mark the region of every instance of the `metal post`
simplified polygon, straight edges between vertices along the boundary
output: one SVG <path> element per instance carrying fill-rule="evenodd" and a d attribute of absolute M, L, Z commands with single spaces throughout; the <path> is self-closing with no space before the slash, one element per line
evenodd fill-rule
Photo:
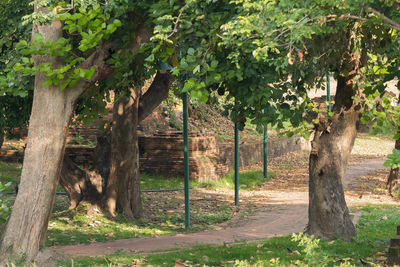
<path fill-rule="evenodd" d="M 190 228 L 190 216 L 189 195 L 189 167 L 188 134 L 188 118 L 187 97 L 187 93 L 183 93 L 183 127 L 184 149 L 184 181 L 185 203 L 185 228 L 188 229 Z"/>
<path fill-rule="evenodd" d="M 267 179 L 268 173 L 267 152 L 268 154 L 268 129 L 266 124 L 264 127 L 264 138 L 263 142 L 264 158 L 264 178 Z"/>
<path fill-rule="evenodd" d="M 236 206 L 239 205 L 239 135 L 238 124 L 236 121 L 235 126 L 235 204 Z"/>
<path fill-rule="evenodd" d="M 327 83 L 327 94 L 328 110 L 328 116 L 329 118 L 329 114 L 331 111 L 331 103 L 330 88 L 330 75 L 328 74 L 326 75 Z"/>

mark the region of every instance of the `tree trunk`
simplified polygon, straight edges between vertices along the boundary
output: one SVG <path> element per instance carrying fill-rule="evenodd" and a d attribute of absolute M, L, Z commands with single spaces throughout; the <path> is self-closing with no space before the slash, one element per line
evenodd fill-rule
<path fill-rule="evenodd" d="M 110 214 L 115 216 L 116 207 L 121 208 L 123 214 L 129 218 L 140 217 L 142 211 L 140 191 L 139 160 L 138 138 L 137 133 L 138 118 L 139 96 L 138 92 L 141 90 L 132 90 L 131 97 L 121 96 L 114 106 L 113 115 L 112 138 L 110 174 L 109 180 L 107 186 L 107 190 L 105 204 L 105 208 Z"/>
<path fill-rule="evenodd" d="M 103 187 L 103 177 L 96 171 L 89 171 L 80 169 L 66 154 L 64 157 L 61 174 L 60 175 L 60 183 L 65 190 L 70 201 L 70 209 L 76 208 L 81 201 L 84 200 L 94 205 L 101 205 L 101 200 L 104 192 Z"/>
<path fill-rule="evenodd" d="M 328 125 L 322 121 L 317 125 L 312 146 L 309 162 L 309 220 L 307 228 L 307 233 L 326 239 L 339 238 L 348 241 L 355 235 L 355 228 L 351 220 L 344 196 L 343 184 L 342 183 L 345 175 L 349 157 L 357 134 L 357 126 L 359 119 L 359 107 L 355 105 L 352 98 L 355 94 L 352 79 L 357 73 L 358 69 L 356 65 L 352 72 L 347 76 L 339 75 L 335 103 L 333 110 L 335 114 L 329 121 L 330 125 Z"/>
<path fill-rule="evenodd" d="M 107 132 L 97 137 L 97 144 L 94 151 L 93 166 L 92 170 L 83 170 L 80 168 L 66 155 L 64 157 L 62 170 L 60 176 L 60 182 L 67 194 L 70 201 L 70 209 L 77 207 L 81 201 L 86 201 L 94 205 L 102 206 L 102 200 L 105 194 L 110 167 L 111 133 Z"/>
<path fill-rule="evenodd" d="M 28 261 L 33 259 L 39 250 L 39 247 L 44 245 L 48 222 L 54 201 L 55 192 L 57 185 L 62 163 L 68 126 L 73 113 L 74 99 L 69 96 L 67 91 L 61 91 L 55 87 L 48 88 L 42 85 L 46 78 L 43 74 L 37 74 L 35 81 L 35 90 L 32 110 L 29 127 L 27 147 L 25 151 L 24 161 L 18 195 L 14 204 L 12 213 L 7 224 L 2 240 L 0 254 L 4 254 L 9 251 L 15 253 L 19 256 L 26 255 Z M 43 118 L 43 114 L 46 114 L 46 119 Z"/>
<path fill-rule="evenodd" d="M 109 214 L 115 214 L 116 207 L 121 207 L 126 215 L 130 217 L 136 217 L 140 216 L 142 205 L 141 207 L 138 153 L 138 139 L 136 131 L 138 122 L 146 118 L 168 95 L 169 88 L 173 80 L 171 73 L 159 71 L 156 75 L 149 89 L 141 96 L 139 101 L 135 94 L 141 90 L 133 91 L 129 100 L 122 98 L 114 105 L 112 134 L 109 132 L 103 135 L 97 137 L 97 145 L 94 154 L 93 167 L 92 171 L 77 170 L 78 166 L 65 158 L 61 179 L 61 183 L 67 192 L 71 202 L 71 208 L 75 207 L 83 200 L 88 200 L 92 203 L 98 204 L 101 198 L 99 195 L 101 189 L 89 191 L 88 188 L 93 188 L 93 183 L 96 183 L 94 188 L 99 188 L 100 183 L 102 188 L 101 194 L 105 194 L 102 205 Z M 113 157 L 114 169 L 110 176 L 110 157 Z M 111 154 L 111 146 L 113 150 Z"/>
<path fill-rule="evenodd" d="M 398 187 L 399 169 L 400 168 L 391 168 L 390 171 L 387 181 L 386 186 L 387 190 L 388 188 L 388 193 L 393 197 L 392 191 L 397 187 Z M 400 150 L 400 139 L 397 139 L 395 142 L 395 149 Z"/>

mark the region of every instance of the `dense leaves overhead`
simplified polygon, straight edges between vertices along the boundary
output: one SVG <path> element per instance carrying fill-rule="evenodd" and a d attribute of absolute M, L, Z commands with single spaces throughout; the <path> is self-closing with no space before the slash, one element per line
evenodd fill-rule
<path fill-rule="evenodd" d="M 65 35 L 55 43 L 42 43 L 38 35 L 33 44 L 29 43 L 29 38 L 19 36 L 16 40 L 25 40 L 19 46 L 20 52 L 15 59 L 17 72 L 5 71 L 2 66 L 1 90 L 26 96 L 23 83 L 37 71 L 45 72 L 48 84 L 60 84 L 63 90 L 75 84 L 79 79 L 90 79 L 94 69 L 82 69 L 77 65 L 105 43 L 112 43 L 112 53 L 107 62 L 114 70 L 114 74 L 97 84 L 95 90 L 90 90 L 82 106 L 90 106 L 86 114 L 99 112 L 104 93 L 111 89 L 122 92 L 134 85 L 141 85 L 160 68 L 160 63 L 164 62 L 174 67 L 173 73 L 185 81 L 184 90 L 205 101 L 210 93 L 228 96 L 227 108 L 233 120 L 244 123 L 246 117 L 257 124 L 273 123 L 283 128 L 283 121 L 290 121 L 293 126 L 304 126 L 303 115 L 307 108 L 307 91 L 323 87 L 325 74 L 330 72 L 336 75 L 348 71 L 342 66 L 343 56 L 351 38 L 351 49 L 360 56 L 366 70 L 376 65 L 377 61 L 370 60 L 372 55 L 390 57 L 394 55 L 393 36 L 397 36 L 396 23 L 399 19 L 399 1 L 347 0 L 320 0 L 316 1 L 282 0 L 249 1 L 245 0 L 221 1 L 216 0 L 168 1 L 135 1 L 117 0 L 104 2 L 92 0 L 83 1 L 46 1 L 52 9 L 47 18 L 59 18 L 64 24 Z M 142 22 L 154 31 L 151 42 L 143 45 L 136 56 L 125 52 L 134 36 L 134 30 Z M 33 66 L 29 56 L 45 53 L 64 57 L 65 65 L 55 68 L 44 63 L 40 66 Z M 28 11 L 25 2 L 23 14 L 9 14 L 19 20 Z M 26 21 L 40 20 L 38 13 L 34 13 Z M 29 32 L 29 27 L 18 22 L 25 32 Z M 349 36 L 349 28 L 357 35 Z M 358 86 L 371 83 L 362 81 Z"/>

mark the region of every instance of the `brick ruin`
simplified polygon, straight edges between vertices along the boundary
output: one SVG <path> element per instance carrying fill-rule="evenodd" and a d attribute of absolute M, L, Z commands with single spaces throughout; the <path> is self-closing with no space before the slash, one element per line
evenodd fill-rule
<path fill-rule="evenodd" d="M 162 175 L 168 177 L 183 177 L 184 173 L 183 160 L 183 141 L 182 132 L 170 132 L 158 132 L 152 135 L 139 135 L 140 166 L 140 171 L 146 173 L 156 175 Z M 234 168 L 234 144 L 231 142 L 219 143 L 214 135 L 202 135 L 193 133 L 189 135 L 189 166 L 190 178 L 201 181 L 215 180 L 225 175 Z M 259 140 L 241 141 L 240 145 L 239 160 L 239 166 L 243 167 L 262 162 L 263 158 L 263 148 L 262 139 Z M 282 155 L 289 152 L 300 150 L 305 148 L 306 142 L 299 142 L 294 138 L 279 137 L 271 136 L 268 141 L 268 157 L 274 157 Z M 82 166 L 90 166 L 95 148 L 85 145 L 69 144 L 66 149 L 66 153 L 70 156 L 73 161 Z M 10 149 L 0 151 L 0 159 L 6 161 L 22 161 L 23 155 L 23 150 L 14 150 Z M 88 133 L 93 134 L 90 130 Z"/>

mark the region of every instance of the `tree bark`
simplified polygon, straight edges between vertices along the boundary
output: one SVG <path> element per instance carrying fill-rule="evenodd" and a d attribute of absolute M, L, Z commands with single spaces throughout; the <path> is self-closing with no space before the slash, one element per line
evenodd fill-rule
<path fill-rule="evenodd" d="M 40 72 L 35 78 L 35 90 L 29 128 L 27 146 L 25 153 L 19 192 L 15 201 L 12 212 L 5 229 L 2 239 L 0 253 L 3 257 L 9 253 L 13 253 L 18 258 L 25 255 L 27 260 L 32 260 L 38 252 L 40 247 L 44 245 L 48 222 L 53 205 L 65 147 L 65 143 L 68 126 L 72 115 L 75 98 L 68 90 L 61 91 L 56 87 L 46 87 L 42 84 L 47 78 Z M 62 36 L 62 26 L 59 20 L 54 20 L 51 25 L 35 25 L 32 31 L 41 33 L 45 40 L 55 41 Z M 35 58 L 35 65 L 45 61 L 51 61 L 55 66 L 59 64 L 57 58 L 45 56 Z"/>
<path fill-rule="evenodd" d="M 347 76 L 339 75 L 338 79 L 337 92 L 335 98 L 335 104 L 333 108 L 334 116 L 330 118 L 328 123 L 321 121 L 316 127 L 309 162 L 309 220 L 307 228 L 308 233 L 321 238 L 326 239 L 339 238 L 348 241 L 356 234 L 354 226 L 349 215 L 349 211 L 344 198 L 343 181 L 345 175 L 349 157 L 357 134 L 357 127 L 359 120 L 360 107 L 355 104 L 352 98 L 356 92 L 353 87 L 352 78 L 358 74 L 358 69 L 357 60 L 349 61 L 355 65 L 352 70 Z"/>
<path fill-rule="evenodd" d="M 29 128 L 27 146 L 25 152 L 24 161 L 18 195 L 14 204 L 12 213 L 7 224 L 2 240 L 0 254 L 4 255 L 7 251 L 11 251 L 19 256 L 25 254 L 28 260 L 34 259 L 40 247 L 44 245 L 48 222 L 54 201 L 55 193 L 61 168 L 68 126 L 73 113 L 74 99 L 68 96 L 68 91 L 61 91 L 55 87 L 47 88 L 42 85 L 45 79 L 44 74 L 37 74 L 35 81 L 35 92 Z M 42 114 L 46 114 L 46 119 L 43 118 Z"/>
<path fill-rule="evenodd" d="M 131 90 L 130 98 L 122 95 L 114 105 L 113 114 L 112 137 L 110 171 L 110 175 L 107 186 L 105 205 L 106 211 L 115 216 L 117 205 L 128 218 L 139 217 L 142 211 L 140 192 L 139 159 L 138 140 L 137 131 L 138 119 L 139 95 L 140 89 Z"/>
<path fill-rule="evenodd" d="M 61 174 L 60 175 L 60 183 L 63 187 L 66 192 L 68 197 L 70 201 L 70 209 L 76 208 L 81 201 L 84 200 L 93 204 L 94 205 L 101 205 L 101 201 L 103 193 L 103 178 L 98 172 L 94 171 L 89 171 L 80 169 L 66 154 L 64 157 Z"/>
<path fill-rule="evenodd" d="M 60 183 L 66 192 L 70 202 L 70 209 L 76 208 L 82 200 L 101 207 L 103 198 L 106 190 L 107 182 L 109 176 L 110 166 L 111 135 L 109 131 L 103 134 L 102 134 L 97 137 L 97 144 L 94 151 L 93 166 L 92 170 L 86 170 L 82 169 L 73 162 L 68 155 L 64 155 L 63 165 L 60 177 Z"/>

